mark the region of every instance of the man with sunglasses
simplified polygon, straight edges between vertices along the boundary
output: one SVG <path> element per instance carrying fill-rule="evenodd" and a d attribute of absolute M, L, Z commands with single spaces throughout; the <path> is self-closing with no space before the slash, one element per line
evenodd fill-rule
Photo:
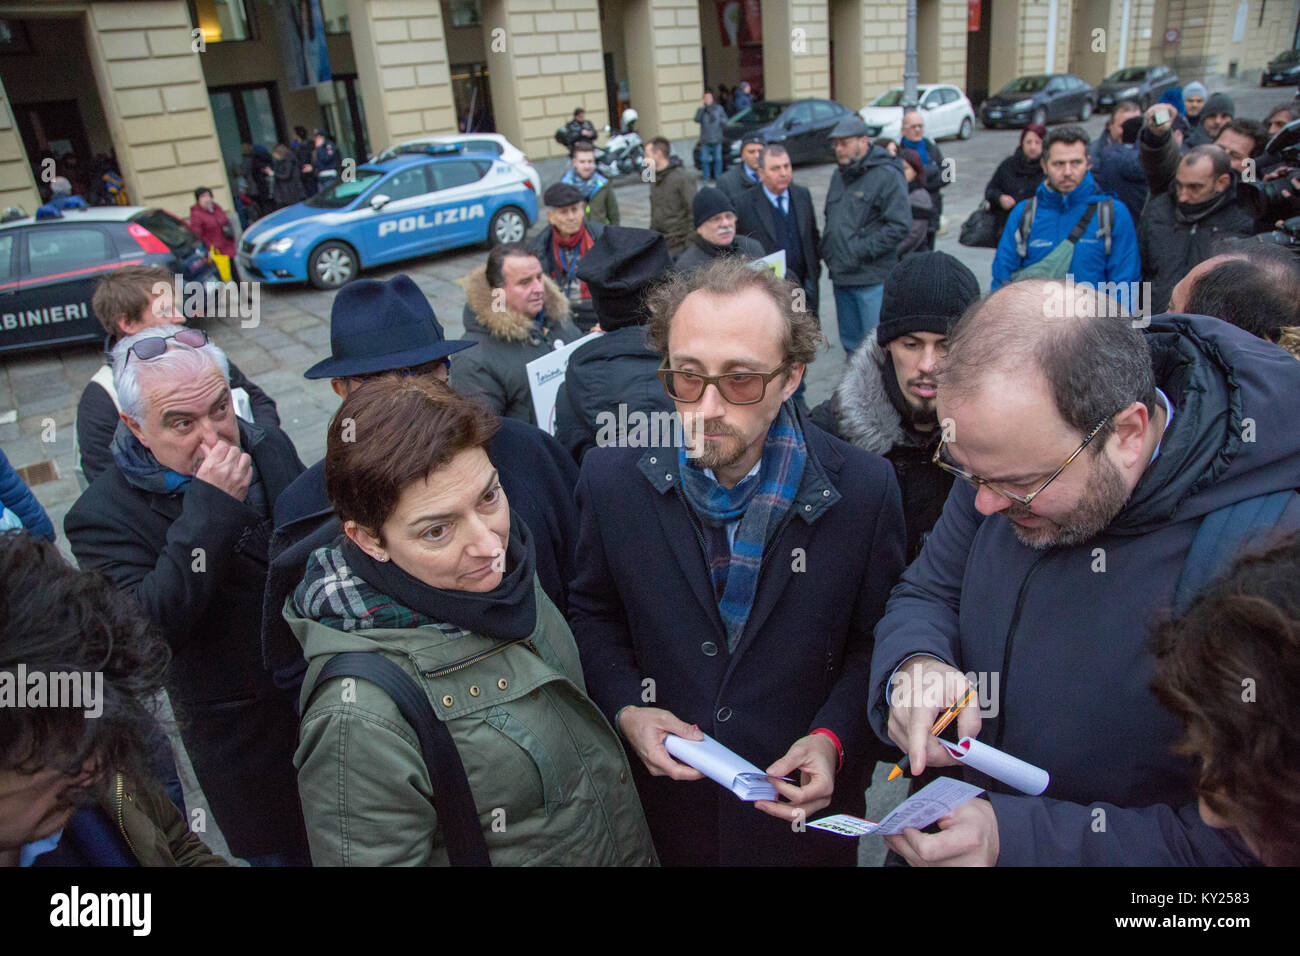
<path fill-rule="evenodd" d="M 814 316 L 792 308 L 791 284 L 725 257 L 687 276 L 676 275 L 651 295 L 648 342 L 663 357 L 659 376 L 684 426 L 684 447 L 595 448 L 585 456 L 578 485 L 580 567 L 570 590 L 569 619 L 580 649 L 588 692 L 620 731 L 634 752 L 633 772 L 661 860 L 668 865 L 853 865 L 856 843 L 802 826 L 823 811 L 863 814 L 865 787 L 881 749 L 867 727 L 865 694 L 873 626 L 902 566 L 904 530 L 897 484 L 887 462 L 827 435 L 798 413 L 792 398 L 822 339 Z M 668 754 L 663 742 L 668 733 L 699 740 L 702 731 L 775 777 L 781 800 L 747 804 Z"/>
<path fill-rule="evenodd" d="M 126 265 L 98 280 L 92 301 L 92 309 L 106 330 L 105 362 L 82 391 L 75 418 L 75 436 L 79 467 L 87 485 L 112 465 L 111 443 L 119 421 L 118 400 L 113 386 L 111 352 L 117 341 L 148 328 L 167 325 L 183 325 L 186 319 L 174 299 L 175 275 L 158 266 Z M 250 409 L 252 420 L 259 424 L 280 425 L 275 401 L 230 362 L 229 367 L 231 389 L 238 399 L 241 390 Z"/>
<path fill-rule="evenodd" d="M 159 325 L 123 339 L 113 349 L 113 381 L 122 410 L 110 467 L 75 503 L 64 521 L 65 534 L 81 568 L 100 572 L 135 599 L 173 649 L 169 681 L 177 710 L 186 715 L 179 729 L 201 787 L 233 853 L 254 863 L 301 865 L 308 860 L 292 759 L 298 733 L 294 694 L 277 688 L 263 667 L 260 642 L 262 599 L 267 574 L 272 502 L 304 468 L 288 436 L 274 426 L 252 424 L 235 417 L 225 355 L 200 329 Z"/>
<path fill-rule="evenodd" d="M 1208 828 L 1197 815 L 1193 766 L 1174 752 L 1181 730 L 1151 694 L 1150 627 L 1199 587 L 1198 576 L 1231 557 L 1234 542 L 1266 539 L 1273 530 L 1300 527 L 1300 441 L 1289 410 L 1300 389 L 1300 367 L 1287 353 L 1226 323 L 1201 316 L 1161 315 L 1142 334 L 1106 300 L 1075 293 L 1075 310 L 1060 309 L 1064 283 L 1026 280 L 1000 290 L 966 313 L 954 329 L 938 380 L 937 408 L 943 437 L 932 460 L 958 480 L 922 553 L 904 574 L 877 629 L 870 685 L 872 722 L 876 732 L 908 751 L 912 773 L 958 764 L 928 733 L 935 717 L 976 683 L 981 700 L 958 714 L 957 734 L 974 737 L 1049 771 L 1051 786 L 1040 798 L 1019 795 L 983 776 L 972 780 L 991 794 L 957 808 L 933 835 L 910 829 L 885 841 L 912 865 L 1232 865 L 1250 859 L 1241 841 Z"/>

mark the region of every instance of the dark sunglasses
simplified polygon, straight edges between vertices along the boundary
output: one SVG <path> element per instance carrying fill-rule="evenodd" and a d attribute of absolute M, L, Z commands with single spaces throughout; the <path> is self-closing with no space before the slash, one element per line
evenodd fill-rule
<path fill-rule="evenodd" d="M 152 360 L 164 354 L 168 347 L 168 343 L 172 341 L 196 349 L 203 347 L 209 340 L 206 332 L 200 329 L 186 328 L 177 331 L 174 335 L 165 337 L 150 337 L 134 344 L 128 349 L 127 362 L 132 354 L 142 361 Z"/>
<path fill-rule="evenodd" d="M 688 404 L 700 401 L 707 387 L 713 384 L 726 402 L 737 405 L 755 404 L 762 401 L 768 383 L 787 368 L 789 363 L 784 363 L 769 373 L 735 373 L 713 376 L 661 367 L 657 373 L 670 399 Z"/>

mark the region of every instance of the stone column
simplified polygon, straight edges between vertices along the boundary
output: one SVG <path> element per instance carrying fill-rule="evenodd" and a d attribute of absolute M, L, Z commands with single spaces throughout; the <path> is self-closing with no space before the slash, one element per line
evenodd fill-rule
<path fill-rule="evenodd" d="M 159 206 L 184 219 L 193 203 L 193 190 L 201 184 L 212 189 L 217 202 L 228 210 L 233 208 L 206 87 L 184 0 L 137 2 L 91 2 L 84 20 L 86 47 L 97 82 L 99 95 L 132 205 Z"/>
<path fill-rule="evenodd" d="M 30 216 L 41 204 L 35 180 L 16 124 L 13 117 L 7 94 L 0 81 L 0 210 L 10 206 L 21 206 Z"/>
<path fill-rule="evenodd" d="M 348 0 L 348 11 L 355 62 L 365 111 L 368 138 L 373 154 L 405 139 L 458 132 L 451 86 L 440 4 L 431 0 Z"/>
<path fill-rule="evenodd" d="M 827 0 L 791 0 L 787 4 L 768 1 L 762 5 L 763 55 L 763 75 L 765 95 L 767 99 L 794 99 L 808 97 L 828 97 L 830 93 L 829 18 Z"/>

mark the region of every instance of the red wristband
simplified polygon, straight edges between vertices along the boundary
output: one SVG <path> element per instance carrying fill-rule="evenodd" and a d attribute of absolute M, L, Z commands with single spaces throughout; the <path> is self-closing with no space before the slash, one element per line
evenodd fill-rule
<path fill-rule="evenodd" d="M 837 735 L 827 728 L 817 728 L 810 733 L 815 734 L 822 734 L 828 737 L 834 745 L 837 751 L 839 761 L 837 768 L 837 772 L 842 769 L 844 760 L 844 752 L 843 747 Z"/>

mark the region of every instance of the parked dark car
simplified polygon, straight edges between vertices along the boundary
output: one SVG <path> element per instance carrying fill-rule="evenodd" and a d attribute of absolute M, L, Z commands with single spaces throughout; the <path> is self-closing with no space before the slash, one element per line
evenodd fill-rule
<path fill-rule="evenodd" d="M 1044 124 L 1075 119 L 1086 121 L 1095 109 L 1096 90 L 1074 74 L 1059 74 L 1022 76 L 1008 83 L 997 93 L 985 100 L 980 106 L 980 119 L 985 128 L 1022 127 L 1030 122 Z"/>
<path fill-rule="evenodd" d="M 218 282 L 215 265 L 207 257 L 207 248 L 182 220 L 163 210 L 143 207 L 114 206 L 64 210 L 61 218 L 36 220 L 31 216 L 0 224 L 0 353 L 80 342 L 102 342 L 105 331 L 90 307 L 96 282 L 102 275 L 127 264 L 158 265 L 187 282 Z"/>
<path fill-rule="evenodd" d="M 781 143 L 789 151 L 792 164 L 835 161 L 834 151 L 828 134 L 839 120 L 853 111 L 832 100 L 810 98 L 798 100 L 766 100 L 758 102 L 730 118 L 724 127 L 723 160 L 724 169 L 739 161 L 741 139 L 755 130 L 762 133 L 768 143 Z M 702 168 L 698 140 L 693 151 L 695 168 Z"/>
<path fill-rule="evenodd" d="M 1096 109 L 1100 112 L 1110 112 L 1118 101 L 1128 99 L 1138 102 L 1144 109 L 1154 103 L 1158 102 L 1165 91 L 1179 84 L 1179 78 L 1172 70 L 1162 65 L 1129 67 L 1118 70 L 1107 77 L 1096 88 Z"/>
<path fill-rule="evenodd" d="M 1260 86 L 1265 87 L 1277 84 L 1288 85 L 1296 85 L 1300 80 L 1300 50 L 1292 50 L 1283 52 L 1269 62 L 1261 75 Z"/>

